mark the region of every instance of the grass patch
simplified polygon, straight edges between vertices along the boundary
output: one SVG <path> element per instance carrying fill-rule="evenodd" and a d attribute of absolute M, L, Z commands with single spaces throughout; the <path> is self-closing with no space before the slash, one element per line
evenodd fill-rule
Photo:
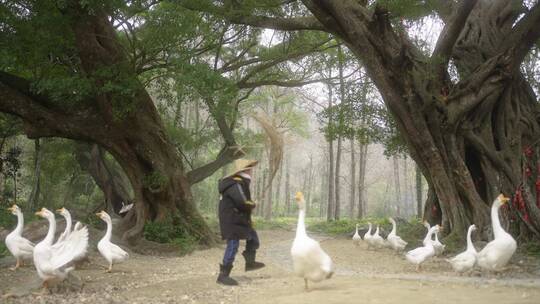
<path fill-rule="evenodd" d="M 335 236 L 348 236 L 354 233 L 356 228 L 356 224 L 359 224 L 359 234 L 363 235 L 367 231 L 368 227 L 368 222 L 371 222 L 373 226 L 372 233 L 376 227 L 376 225 L 380 225 L 381 231 L 388 233 L 391 231 L 391 223 L 385 218 L 365 218 L 360 220 L 350 219 L 344 219 L 336 221 L 328 221 L 321 219 L 308 219 L 306 224 L 308 230 L 318 233 L 322 233 Z"/>
<path fill-rule="evenodd" d="M 288 230 L 292 229 L 296 226 L 297 218 L 289 217 L 285 217 L 275 218 L 268 221 L 261 217 L 253 217 L 252 220 L 255 229 L 260 230 L 284 229 Z"/>

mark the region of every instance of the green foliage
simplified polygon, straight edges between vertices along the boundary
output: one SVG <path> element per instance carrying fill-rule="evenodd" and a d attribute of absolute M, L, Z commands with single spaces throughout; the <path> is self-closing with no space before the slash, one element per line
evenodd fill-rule
<path fill-rule="evenodd" d="M 1 170 L 0 174 L 2 174 L 6 179 L 18 177 L 20 176 L 21 162 L 21 157 L 22 151 L 21 147 L 17 146 L 13 146 L 0 156 L 0 166 Z"/>
<path fill-rule="evenodd" d="M 8 256 L 9 254 L 9 252 L 4 242 L 1 242 L 0 245 L 0 258 L 5 257 L 3 256 Z"/>
<path fill-rule="evenodd" d="M 445 246 L 445 253 L 452 254 L 458 253 L 463 250 L 467 247 L 465 247 L 466 241 L 465 235 L 455 232 L 441 238 L 439 233 L 439 238 L 441 241 Z M 424 229 L 424 236 L 426 232 L 426 229 Z"/>
<path fill-rule="evenodd" d="M 529 242 L 520 245 L 522 251 L 526 253 L 528 255 L 533 257 L 540 258 L 540 242 Z"/>
<path fill-rule="evenodd" d="M 8 206 L 4 204 L 0 204 L 0 228 L 4 228 L 10 230 L 14 229 L 16 225 L 17 220 L 16 216 L 12 215 L 11 212 L 7 211 Z M 6 246 L 5 247 L 5 242 L 2 240 L 0 243 L 0 258 L 9 255 L 9 252 Z"/>
<path fill-rule="evenodd" d="M 181 221 L 179 218 L 169 217 L 166 219 L 161 221 L 149 222 L 145 224 L 143 235 L 148 240 L 160 243 L 171 243 L 177 245 L 182 252 L 189 252 L 195 249 L 199 240 L 184 228 L 184 226 L 179 224 Z M 197 223 L 194 223 L 194 230 L 197 226 Z"/>
<path fill-rule="evenodd" d="M 338 236 L 344 236 L 349 234 L 354 233 L 356 224 L 360 224 L 359 228 L 366 227 L 368 226 L 368 221 L 375 225 L 379 224 L 383 228 L 389 226 L 389 221 L 385 218 L 365 218 L 360 220 L 348 219 L 343 219 L 336 221 L 328 221 L 320 219 L 313 219 L 307 223 L 307 229 L 314 232 L 321 233 Z"/>
<path fill-rule="evenodd" d="M 11 229 L 15 228 L 17 221 L 17 217 L 10 212 L 6 210 L 9 206 L 5 204 L 1 204 L 3 205 L 0 205 L 0 227 L 2 227 L 6 229 Z"/>
<path fill-rule="evenodd" d="M 293 217 L 285 217 L 273 218 L 272 220 L 268 221 L 261 217 L 253 217 L 254 227 L 259 230 L 263 230 L 284 229 L 289 230 L 294 228 L 296 225 L 297 218 Z"/>
<path fill-rule="evenodd" d="M 145 224 L 144 231 L 144 236 L 146 239 L 160 243 L 166 243 L 170 242 L 173 238 L 172 236 L 175 232 L 174 226 L 169 222 L 150 222 Z"/>
<path fill-rule="evenodd" d="M 440 5 L 439 1 L 433 0 L 381 0 L 376 3 L 381 6 L 386 8 L 391 13 L 393 17 L 412 19 L 417 19 L 425 16 L 431 14 L 436 7 Z"/>
<path fill-rule="evenodd" d="M 185 235 L 187 236 L 184 236 L 172 239 L 171 243 L 179 247 L 181 251 L 182 252 L 191 252 L 195 250 L 197 245 L 197 239 L 194 237 L 189 235 Z"/>
<path fill-rule="evenodd" d="M 0 113 L 0 141 L 5 138 L 8 138 L 16 135 L 22 132 L 22 121 L 18 118 L 14 116 L 8 114 Z M 0 153 L 2 152 L 1 150 Z"/>
<path fill-rule="evenodd" d="M 397 234 L 404 240 L 408 243 L 407 248 L 410 249 L 419 247 L 424 245 L 422 243 L 427 231 L 427 229 L 423 226 L 422 221 L 416 218 L 412 218 L 406 225 L 402 222 L 398 223 L 397 230 Z"/>
<path fill-rule="evenodd" d="M 168 180 L 166 176 L 162 174 L 158 171 L 152 171 L 152 172 L 144 176 L 143 181 L 143 185 L 151 189 L 160 189 L 165 185 L 167 184 Z"/>

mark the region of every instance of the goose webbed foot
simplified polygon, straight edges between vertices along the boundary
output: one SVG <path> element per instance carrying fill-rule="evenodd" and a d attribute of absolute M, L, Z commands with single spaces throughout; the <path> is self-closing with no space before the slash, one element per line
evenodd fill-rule
<path fill-rule="evenodd" d="M 14 271 L 21 267 L 22 265 L 21 261 L 18 257 L 17 260 L 17 261 L 15 266 L 10 268 L 10 270 Z"/>
<path fill-rule="evenodd" d="M 46 279 L 44 282 L 43 280 L 41 291 L 39 292 L 34 292 L 31 294 L 38 296 L 46 295 L 51 294 L 51 292 L 48 285 L 48 281 Z"/>

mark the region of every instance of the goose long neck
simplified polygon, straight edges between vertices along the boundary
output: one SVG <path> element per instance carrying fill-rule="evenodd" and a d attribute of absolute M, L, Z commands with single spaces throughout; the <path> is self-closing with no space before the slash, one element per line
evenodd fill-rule
<path fill-rule="evenodd" d="M 66 226 L 65 231 L 70 232 L 71 232 L 72 222 L 71 215 L 68 213 L 66 213 L 64 217 L 65 217 L 66 222 Z"/>
<path fill-rule="evenodd" d="M 472 231 L 473 231 L 472 227 L 473 226 L 469 227 L 467 234 L 467 251 L 473 250 L 474 248 L 471 238 Z"/>
<path fill-rule="evenodd" d="M 47 242 L 48 244 L 52 244 L 54 239 L 54 235 L 56 230 L 56 221 L 54 215 L 50 216 L 52 217 L 47 217 L 47 219 L 49 223 L 49 228 L 46 236 L 44 240 L 44 242 Z"/>
<path fill-rule="evenodd" d="M 14 231 L 15 231 L 17 235 L 22 235 L 23 228 L 24 224 L 24 218 L 22 212 L 18 211 L 20 212 L 17 212 L 17 216 L 18 222 L 17 220 L 17 225 Z"/>
<path fill-rule="evenodd" d="M 389 233 L 392 234 L 392 235 L 396 233 L 396 225 L 395 221 L 391 221 L 392 225 L 392 231 Z"/>
<path fill-rule="evenodd" d="M 429 229 L 424 239 L 424 243 L 432 244 L 431 243 L 433 231 L 432 229 Z"/>
<path fill-rule="evenodd" d="M 296 236 L 304 236 L 306 235 L 305 222 L 305 213 L 306 215 L 305 209 L 300 209 L 299 212 L 297 227 L 296 232 Z"/>
<path fill-rule="evenodd" d="M 107 223 L 107 228 L 106 233 L 104 237 L 105 239 L 110 241 L 112 234 L 112 223 L 111 219 L 107 218 L 106 220 L 105 218 L 106 225 Z"/>
<path fill-rule="evenodd" d="M 504 231 L 501 226 L 498 214 L 499 212 L 500 205 L 494 203 L 491 209 L 492 229 L 493 229 L 494 237 L 497 238 L 501 236 L 504 232 Z"/>

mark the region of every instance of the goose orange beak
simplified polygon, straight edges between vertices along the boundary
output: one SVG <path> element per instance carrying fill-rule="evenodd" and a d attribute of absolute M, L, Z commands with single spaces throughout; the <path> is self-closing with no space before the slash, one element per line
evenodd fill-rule
<path fill-rule="evenodd" d="M 500 197 L 498 197 L 502 204 L 503 204 L 507 203 L 510 199 L 503 194 L 502 193 L 498 196 Z"/>

